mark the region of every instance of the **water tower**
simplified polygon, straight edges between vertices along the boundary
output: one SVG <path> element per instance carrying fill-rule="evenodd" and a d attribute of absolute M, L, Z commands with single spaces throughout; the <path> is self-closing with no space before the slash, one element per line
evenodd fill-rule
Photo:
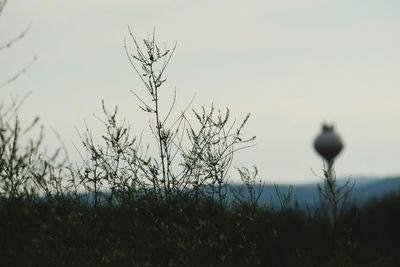
<path fill-rule="evenodd" d="M 319 187 L 319 189 L 322 194 L 328 202 L 330 206 L 330 212 L 331 226 L 335 229 L 338 212 L 338 208 L 339 202 L 343 200 L 343 196 L 351 191 L 351 189 L 347 189 L 342 193 L 342 188 L 337 189 L 335 184 L 336 178 L 333 170 L 333 166 L 335 159 L 340 152 L 343 148 L 343 144 L 339 135 L 334 131 L 333 125 L 323 124 L 322 128 L 322 132 L 317 136 L 314 142 L 314 147 L 318 154 L 323 158 L 325 162 L 324 167 L 324 187 Z"/>

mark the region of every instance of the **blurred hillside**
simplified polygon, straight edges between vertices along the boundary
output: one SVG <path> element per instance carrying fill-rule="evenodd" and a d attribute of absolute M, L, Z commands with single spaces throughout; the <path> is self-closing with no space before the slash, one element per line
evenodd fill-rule
<path fill-rule="evenodd" d="M 273 185 L 269 184 L 264 185 L 262 193 L 259 199 L 259 205 L 266 205 L 278 209 L 281 207 L 281 203 L 279 199 L 279 193 L 287 195 L 291 192 L 291 195 L 289 203 L 289 207 L 298 207 L 302 209 L 306 207 L 313 209 L 320 203 L 320 194 L 318 190 L 317 183 L 306 183 L 308 184 L 294 185 L 291 191 L 291 186 L 286 184 Z M 398 177 L 389 177 L 385 178 L 375 177 L 361 177 L 350 180 L 350 186 L 354 185 L 353 190 L 352 188 L 350 202 L 359 207 L 364 206 L 368 201 L 377 200 L 389 194 L 399 192 L 400 190 L 400 176 Z M 233 190 L 246 196 L 247 193 L 244 187 L 240 192 L 241 186 L 239 185 L 231 185 Z M 342 185 L 348 181 L 347 179 L 338 179 L 337 184 L 338 186 Z M 234 198 L 233 193 L 230 198 Z M 320 184 L 322 184 L 322 179 Z"/>

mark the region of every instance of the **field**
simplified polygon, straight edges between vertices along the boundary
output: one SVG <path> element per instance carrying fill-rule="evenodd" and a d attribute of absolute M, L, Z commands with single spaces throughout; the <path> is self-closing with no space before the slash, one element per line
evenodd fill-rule
<path fill-rule="evenodd" d="M 372 202 L 361 210 L 350 209 L 339 217 L 335 229 L 331 228 L 328 218 L 322 214 L 307 214 L 299 210 L 288 209 L 271 210 L 266 207 L 255 207 L 244 204 L 221 208 L 219 203 L 204 199 L 183 198 L 172 201 L 167 205 L 145 196 L 134 201 L 125 201 L 115 205 L 105 203 L 95 207 L 69 196 L 63 196 L 46 200 L 27 197 L 1 200 L 0 213 L 0 254 L 3 266 L 215 266 L 398 266 L 400 262 L 398 243 L 400 219 L 400 195 L 391 195 L 379 201 Z"/>

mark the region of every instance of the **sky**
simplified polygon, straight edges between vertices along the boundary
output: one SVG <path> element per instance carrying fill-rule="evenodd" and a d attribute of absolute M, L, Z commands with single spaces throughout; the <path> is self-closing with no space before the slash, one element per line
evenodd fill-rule
<path fill-rule="evenodd" d="M 130 66 L 123 47 L 129 25 L 138 39 L 146 38 L 155 29 L 159 43 L 171 48 L 177 41 L 177 49 L 167 71 L 167 80 L 162 97 L 170 104 L 175 88 L 177 92 L 177 110 L 183 109 L 195 95 L 193 108 L 213 105 L 219 108 L 229 107 L 233 116 L 239 119 L 251 112 L 251 118 L 245 129 L 247 136 L 257 136 L 254 147 L 238 152 L 233 167 L 258 166 L 259 178 L 268 183 L 301 183 L 320 180 L 312 172 L 321 173 L 322 160 L 313 150 L 313 140 L 319 134 L 323 122 L 333 123 L 344 142 L 344 149 L 336 162 L 336 172 L 339 177 L 391 176 L 400 174 L 400 51 L 400 2 L 396 0 L 296 0 L 212 1 L 154 0 L 144 1 L 112 0 L 9 0 L 0 18 L 0 44 L 10 40 L 30 25 L 29 33 L 13 46 L 0 52 L 0 81 L 6 80 L 36 56 L 37 60 L 28 71 L 16 81 L 1 90 L 1 98 L 6 103 L 12 96 L 31 93 L 21 110 L 20 116 L 27 121 L 38 114 L 47 131 L 46 139 L 48 147 L 57 146 L 57 140 L 51 130 L 56 129 L 69 150 L 71 159 L 79 158 L 74 146 L 81 147 L 78 132 L 83 132 L 86 124 L 100 135 L 102 128 L 95 116 L 101 116 L 101 102 L 103 98 L 108 106 L 119 105 L 121 117 L 127 119 L 136 133 L 148 130 L 148 118 L 138 107 L 139 103 L 129 90 L 145 94 L 144 88 Z"/>

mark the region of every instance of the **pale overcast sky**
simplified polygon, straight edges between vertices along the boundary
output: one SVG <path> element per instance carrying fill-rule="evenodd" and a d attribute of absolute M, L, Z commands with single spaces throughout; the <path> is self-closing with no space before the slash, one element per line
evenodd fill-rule
<path fill-rule="evenodd" d="M 257 166 L 260 171 L 260 178 L 268 182 L 291 182 L 319 181 L 310 170 L 320 171 L 323 164 L 312 148 L 313 139 L 319 133 L 322 121 L 333 122 L 345 143 L 345 148 L 338 159 L 336 169 L 338 176 L 352 176 L 371 175 L 384 176 L 400 174 L 400 0 L 311 0 L 215 1 L 159 0 L 155 1 L 107 0 L 9 0 L 0 20 L 0 43 L 4 43 L 31 24 L 31 29 L 26 37 L 11 48 L 0 52 L 0 81 L 5 80 L 37 55 L 38 60 L 23 77 L 2 90 L 1 98 L 33 92 L 20 113 L 25 119 L 38 114 L 47 128 L 55 128 L 75 155 L 71 143 L 81 144 L 76 129 L 83 131 L 85 121 L 95 130 L 101 127 L 92 114 L 101 115 L 101 100 L 105 99 L 109 106 L 120 105 L 121 116 L 130 121 L 136 133 L 147 128 L 147 119 L 137 107 L 138 103 L 129 90 L 146 93 L 129 65 L 122 46 L 129 25 L 139 39 L 147 36 L 155 25 L 159 41 L 169 46 L 178 43 L 177 51 L 170 65 L 164 98 L 171 98 L 176 87 L 181 109 L 196 95 L 194 107 L 214 105 L 221 108 L 229 107 L 237 118 L 249 113 L 253 114 L 245 132 L 257 136 L 256 146 L 238 154 L 234 166 Z M 48 131 L 48 144 L 54 144 L 51 131 Z"/>

